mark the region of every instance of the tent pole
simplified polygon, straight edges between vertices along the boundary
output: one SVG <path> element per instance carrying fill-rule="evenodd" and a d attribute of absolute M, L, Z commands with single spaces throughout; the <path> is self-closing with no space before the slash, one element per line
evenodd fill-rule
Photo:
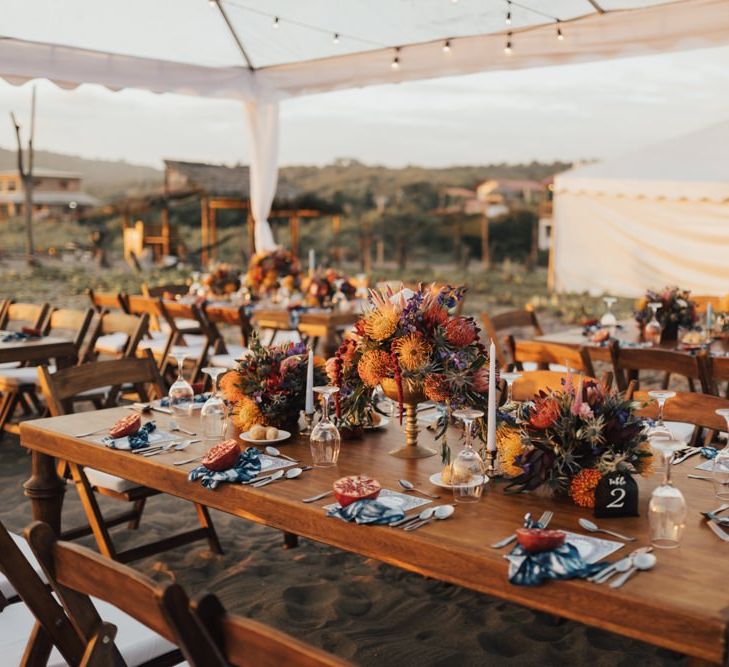
<path fill-rule="evenodd" d="M 255 69 L 242 43 L 227 14 L 220 0 L 214 0 L 216 5 L 228 28 L 249 69 L 252 73 Z"/>

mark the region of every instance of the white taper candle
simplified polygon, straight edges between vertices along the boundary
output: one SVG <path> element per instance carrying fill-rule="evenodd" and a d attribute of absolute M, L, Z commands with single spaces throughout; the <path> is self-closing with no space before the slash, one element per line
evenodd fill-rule
<path fill-rule="evenodd" d="M 488 401 L 487 424 L 487 447 L 488 451 L 496 451 L 496 351 L 494 342 L 492 339 L 489 350 L 489 382 Z"/>
<path fill-rule="evenodd" d="M 314 414 L 314 394 L 313 390 L 314 378 L 314 357 L 313 350 L 309 349 L 306 381 L 305 404 L 305 414 Z"/>

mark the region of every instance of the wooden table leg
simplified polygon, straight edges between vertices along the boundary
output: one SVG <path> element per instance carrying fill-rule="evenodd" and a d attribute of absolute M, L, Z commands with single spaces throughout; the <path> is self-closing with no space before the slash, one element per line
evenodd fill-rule
<path fill-rule="evenodd" d="M 322 345 L 325 358 L 329 358 L 335 354 L 339 346 L 336 329 L 335 327 L 328 327 Z"/>
<path fill-rule="evenodd" d="M 31 502 L 33 519 L 48 523 L 56 534 L 60 535 L 61 529 L 61 515 L 66 483 L 58 476 L 55 463 L 55 459 L 51 456 L 36 451 L 32 451 L 32 476 L 24 483 L 24 492 Z"/>

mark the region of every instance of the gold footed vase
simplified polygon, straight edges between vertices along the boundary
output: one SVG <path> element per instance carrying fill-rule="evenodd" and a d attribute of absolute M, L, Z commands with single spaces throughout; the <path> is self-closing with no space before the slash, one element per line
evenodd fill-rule
<path fill-rule="evenodd" d="M 405 428 L 406 442 L 405 446 L 391 450 L 389 454 L 398 458 L 411 459 L 426 458 L 437 454 L 435 450 L 418 444 L 418 437 L 419 429 L 417 419 L 417 405 L 426 400 L 423 390 L 422 383 L 415 382 L 407 380 L 403 380 L 402 402 L 405 410 Z M 394 378 L 384 378 L 380 383 L 383 391 L 386 396 L 397 403 L 399 399 L 397 384 Z"/>

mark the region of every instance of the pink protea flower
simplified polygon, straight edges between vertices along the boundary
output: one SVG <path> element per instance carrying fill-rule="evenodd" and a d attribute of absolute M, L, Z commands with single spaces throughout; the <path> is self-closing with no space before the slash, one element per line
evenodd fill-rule
<path fill-rule="evenodd" d="M 481 367 L 474 372 L 472 380 L 474 390 L 479 393 L 487 393 L 489 389 L 489 372 L 487 367 Z"/>
<path fill-rule="evenodd" d="M 580 375 L 573 402 L 571 407 L 571 411 L 572 415 L 577 416 L 581 414 L 583 403 L 583 390 L 584 376 Z"/>
<path fill-rule="evenodd" d="M 477 329 L 472 319 L 463 317 L 455 317 L 447 322 L 444 327 L 445 331 L 445 337 L 448 342 L 457 347 L 465 347 L 474 342 L 477 338 Z"/>

